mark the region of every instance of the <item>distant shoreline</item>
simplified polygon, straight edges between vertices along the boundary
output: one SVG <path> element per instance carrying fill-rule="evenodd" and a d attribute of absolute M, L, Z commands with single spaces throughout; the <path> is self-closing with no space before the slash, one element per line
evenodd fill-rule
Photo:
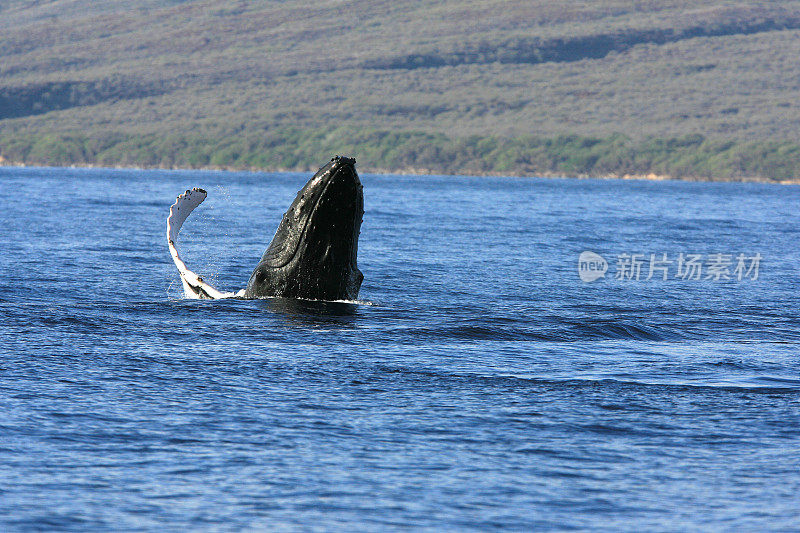
<path fill-rule="evenodd" d="M 485 173 L 468 173 L 455 175 L 478 177 L 512 177 L 527 178 L 570 179 L 583 180 L 588 179 L 611 180 L 646 181 L 674 181 L 728 183 L 764 183 L 782 185 L 800 185 L 800 178 L 784 179 L 773 179 L 758 177 L 724 178 L 715 178 L 698 176 L 686 177 L 677 177 L 668 175 L 651 173 L 635 174 L 626 173 L 622 174 L 607 173 L 603 174 L 569 174 L 549 172 L 543 172 L 531 174 L 524 174 L 487 172 Z M 381 174 L 412 175 L 452 175 L 426 169 L 408 168 L 398 171 L 394 170 L 390 171 L 381 169 L 370 173 Z"/>
<path fill-rule="evenodd" d="M 756 177 L 736 178 L 680 177 L 652 173 L 642 174 L 604 174 L 600 175 L 582 174 L 570 175 L 562 173 L 546 172 L 529 174 L 492 172 L 451 174 L 429 169 L 411 167 L 398 169 L 369 169 L 365 174 L 394 175 L 406 176 L 439 175 L 474 177 L 505 177 L 528 178 L 565 179 L 583 180 L 588 179 L 634 181 L 671 181 L 725 183 L 761 183 L 779 185 L 800 185 L 800 178 L 786 179 L 772 179 Z M 226 166 L 207 166 L 201 167 L 179 166 L 140 166 L 84 164 L 63 165 L 30 164 L 6 160 L 0 155 L 0 168 L 51 168 L 127 170 L 201 171 L 214 172 L 290 173 L 312 172 L 316 169 L 303 167 L 285 168 L 276 167 L 270 168 Z"/>
<path fill-rule="evenodd" d="M 227 170 L 232 171 L 314 171 L 331 156 L 338 154 L 355 156 L 361 168 L 380 173 L 488 176 L 549 177 L 727 182 L 800 183 L 800 143 L 788 140 L 746 142 L 706 138 L 698 133 L 677 137 L 633 139 L 621 134 L 598 137 L 575 135 L 548 137 L 507 137 L 485 136 L 455 137 L 418 131 L 397 131 L 364 129 L 342 126 L 329 132 L 277 127 L 265 133 L 134 134 L 111 131 L 103 135 L 78 132 L 44 134 L 0 133 L 0 157 L 5 164 L 60 166 Z"/>

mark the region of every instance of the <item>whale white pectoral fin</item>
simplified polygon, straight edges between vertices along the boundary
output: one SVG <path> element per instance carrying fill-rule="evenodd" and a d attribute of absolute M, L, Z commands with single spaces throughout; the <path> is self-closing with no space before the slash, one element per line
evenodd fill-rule
<path fill-rule="evenodd" d="M 178 253 L 176 245 L 178 235 L 183 224 L 193 210 L 206 199 L 207 195 L 205 190 L 198 188 L 193 188 L 178 196 L 175 203 L 171 206 L 169 215 L 167 219 L 167 235 L 169 250 L 175 264 L 179 271 L 186 298 L 196 299 L 215 299 L 237 297 L 240 293 L 223 292 L 219 291 L 204 281 L 200 276 L 188 269 Z"/>

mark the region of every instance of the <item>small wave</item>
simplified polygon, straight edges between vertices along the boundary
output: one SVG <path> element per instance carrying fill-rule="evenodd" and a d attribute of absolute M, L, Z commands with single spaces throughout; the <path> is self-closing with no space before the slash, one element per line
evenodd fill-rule
<path fill-rule="evenodd" d="M 800 389 L 800 379 L 790 378 L 786 378 L 775 376 L 762 376 L 757 379 L 766 383 L 775 384 L 781 384 L 794 387 Z"/>
<path fill-rule="evenodd" d="M 121 325 L 122 321 L 113 318 L 101 316 L 91 316 L 83 313 L 70 315 L 60 313 L 49 315 L 28 317 L 29 322 L 47 327 L 56 328 L 62 327 L 67 328 L 74 332 L 80 332 L 91 333 L 101 329 L 109 328 Z"/>
<path fill-rule="evenodd" d="M 731 370 L 746 371 L 763 371 L 773 369 L 777 370 L 785 368 L 782 365 L 777 363 L 766 361 L 758 361 L 754 360 L 748 361 L 741 359 L 724 359 L 707 363 L 707 365 L 715 368 Z"/>
<path fill-rule="evenodd" d="M 131 207 L 137 206 L 158 208 L 164 206 L 165 202 L 161 199 L 155 200 L 135 197 L 125 198 L 116 198 L 90 198 L 86 200 L 86 204 L 93 206 Z"/>
<path fill-rule="evenodd" d="M 575 334 L 581 335 L 586 332 L 588 337 L 594 337 L 598 339 L 626 339 L 660 341 L 680 339 L 681 335 L 677 332 L 673 331 L 668 331 L 664 328 L 661 329 L 643 324 L 622 322 L 602 321 L 602 322 L 583 324 L 577 325 Z"/>
<path fill-rule="evenodd" d="M 678 340 L 684 338 L 678 332 L 634 323 L 563 323 L 545 323 L 532 325 L 528 322 L 517 321 L 517 324 L 475 324 L 432 327 L 417 327 L 389 328 L 386 332 L 416 338 L 452 338 L 464 340 L 497 341 L 531 341 L 554 342 L 572 342 L 590 340 L 618 340 L 622 339 L 656 341 Z"/>
<path fill-rule="evenodd" d="M 732 382 L 690 382 L 683 380 L 666 378 L 659 380 L 650 378 L 638 379 L 633 376 L 623 379 L 590 376 L 582 377 L 549 377 L 545 375 L 507 374 L 489 374 L 480 372 L 439 370 L 435 369 L 418 369 L 410 367 L 394 367 L 382 365 L 378 367 L 380 374 L 385 374 L 387 379 L 396 380 L 395 376 L 399 374 L 424 381 L 430 380 L 465 381 L 477 384 L 510 385 L 516 388 L 532 387 L 542 387 L 548 389 L 562 389 L 567 388 L 586 389 L 658 389 L 664 391 L 687 391 L 732 392 L 762 394 L 800 394 L 800 381 L 781 378 L 754 378 L 747 382 L 738 383 Z M 760 381 L 767 382 L 760 385 Z"/>

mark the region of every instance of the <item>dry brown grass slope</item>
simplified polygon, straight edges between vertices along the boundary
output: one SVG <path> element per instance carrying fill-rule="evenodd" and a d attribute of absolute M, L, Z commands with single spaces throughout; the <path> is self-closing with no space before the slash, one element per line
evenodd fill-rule
<path fill-rule="evenodd" d="M 586 135 L 603 136 L 621 132 L 634 140 L 700 134 L 712 140 L 800 142 L 800 1 L 754 2 L 696 1 L 467 1 L 375 2 L 371 1 L 285 2 L 139 0 L 127 2 L 77 0 L 43 1 L 0 1 L 0 136 L 37 135 L 76 132 L 95 137 L 111 134 L 201 134 L 213 139 L 290 127 L 319 131 L 343 126 L 464 136 Z"/>

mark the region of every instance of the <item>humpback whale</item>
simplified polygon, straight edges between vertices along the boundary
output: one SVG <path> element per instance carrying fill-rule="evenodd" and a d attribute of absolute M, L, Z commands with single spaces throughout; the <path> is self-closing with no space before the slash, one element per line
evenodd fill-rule
<path fill-rule="evenodd" d="M 235 293 L 219 291 L 185 266 L 177 251 L 177 237 L 182 225 L 192 211 L 204 201 L 207 195 L 203 189 L 195 188 L 180 195 L 171 207 L 167 223 L 167 236 L 170 253 L 179 272 L 186 296 L 190 298 L 214 299 L 235 297 L 246 298 L 278 297 L 313 300 L 356 300 L 364 276 L 357 266 L 358 241 L 363 215 L 363 189 L 355 168 L 355 159 L 336 156 L 314 174 L 299 192 L 282 219 L 272 240 L 249 278 L 246 288 Z"/>

